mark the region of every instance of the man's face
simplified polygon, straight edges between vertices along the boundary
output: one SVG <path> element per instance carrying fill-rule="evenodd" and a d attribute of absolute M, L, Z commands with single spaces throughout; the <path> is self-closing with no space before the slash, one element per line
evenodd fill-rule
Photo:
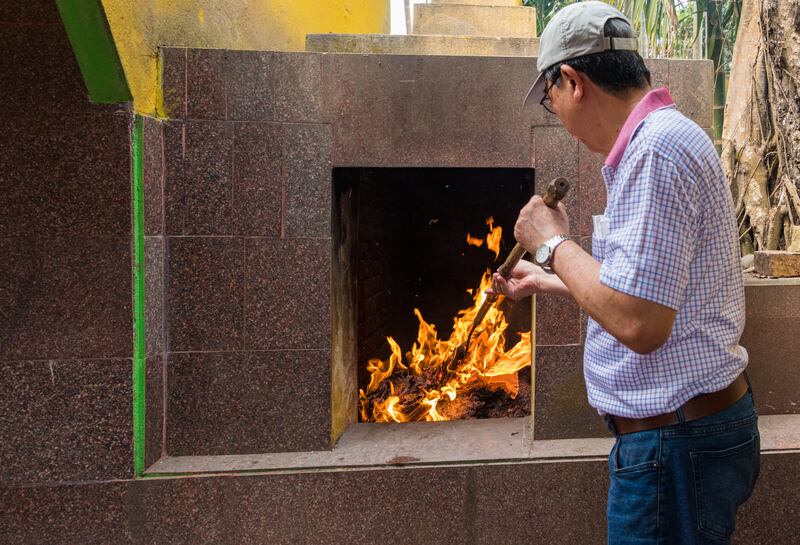
<path fill-rule="evenodd" d="M 562 65 L 561 72 L 555 82 L 547 82 L 544 96 L 541 103 L 547 110 L 557 116 L 561 123 L 572 136 L 586 145 L 591 151 L 599 151 L 592 141 L 592 125 L 594 117 L 594 112 L 587 108 L 587 102 L 585 98 L 585 83 L 582 77 L 567 65 Z"/>
<path fill-rule="evenodd" d="M 579 106 L 575 102 L 571 92 L 574 88 L 574 82 L 566 80 L 566 78 L 561 74 L 553 83 L 548 82 L 545 91 L 545 99 L 543 99 L 543 105 L 550 111 L 557 116 L 566 129 L 574 136 L 580 139 L 580 135 L 575 132 L 576 127 L 574 122 L 576 107 Z"/>

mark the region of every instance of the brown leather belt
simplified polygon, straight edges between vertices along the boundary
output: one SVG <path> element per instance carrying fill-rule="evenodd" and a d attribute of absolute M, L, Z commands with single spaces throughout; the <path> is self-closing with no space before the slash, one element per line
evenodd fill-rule
<path fill-rule="evenodd" d="M 701 395 L 690 400 L 681 407 L 686 422 L 714 414 L 727 408 L 740 399 L 748 390 L 748 382 L 742 373 L 725 389 L 715 392 Z M 628 418 L 609 415 L 610 420 L 617 434 L 621 435 L 675 425 L 680 423 L 677 411 L 641 419 Z"/>

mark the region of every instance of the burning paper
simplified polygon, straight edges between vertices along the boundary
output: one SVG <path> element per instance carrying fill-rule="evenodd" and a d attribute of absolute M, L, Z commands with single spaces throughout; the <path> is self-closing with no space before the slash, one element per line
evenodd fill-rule
<path fill-rule="evenodd" d="M 366 389 L 359 389 L 361 420 L 376 422 L 442 421 L 461 417 L 468 396 L 477 390 L 503 389 L 510 397 L 515 397 L 518 389 L 517 372 L 531 364 L 530 332 L 522 333 L 518 342 L 506 351 L 506 332 L 508 324 L 499 303 L 491 307 L 483 321 L 472 336 L 466 355 L 462 360 L 454 362 L 455 351 L 467 338 L 474 319 L 485 297 L 484 291 L 491 285 L 492 270 L 487 269 L 476 290 L 470 290 L 473 297 L 472 306 L 459 311 L 454 319 L 453 330 L 448 339 L 439 339 L 435 325 L 427 323 L 419 309 L 413 310 L 419 323 L 417 338 L 406 354 L 391 336 L 386 338 L 392 353 L 386 361 L 374 357 L 367 362 L 370 381 Z M 488 218 L 489 234 L 482 240 L 468 235 L 468 243 L 480 247 L 485 240 L 488 248 L 498 256 L 502 230 L 500 226 L 495 227 L 493 218 Z"/>

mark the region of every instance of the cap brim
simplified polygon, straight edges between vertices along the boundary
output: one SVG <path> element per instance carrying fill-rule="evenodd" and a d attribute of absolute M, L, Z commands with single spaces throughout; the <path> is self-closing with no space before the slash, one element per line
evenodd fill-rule
<path fill-rule="evenodd" d="M 545 82 L 544 72 L 540 72 L 537 78 L 531 87 L 523 102 L 522 108 L 526 108 L 534 101 L 541 101 L 544 95 L 546 80 Z"/>

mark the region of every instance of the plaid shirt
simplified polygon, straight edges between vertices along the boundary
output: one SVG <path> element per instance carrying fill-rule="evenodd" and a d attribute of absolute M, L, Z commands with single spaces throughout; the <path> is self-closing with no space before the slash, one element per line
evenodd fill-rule
<path fill-rule="evenodd" d="M 600 282 L 612 289 L 672 308 L 677 311 L 671 335 L 661 348 L 645 356 L 628 349 L 590 318 L 586 336 L 584 373 L 590 403 L 601 413 L 633 418 L 643 418 L 676 410 L 694 396 L 725 389 L 747 366 L 747 353 L 738 344 L 744 325 L 744 291 L 731 198 L 718 156 L 708 136 L 700 127 L 677 111 L 666 88 L 652 91 L 632 111 L 602 170 L 609 197 L 604 216 L 595 218 L 592 255 L 601 262 Z"/>

